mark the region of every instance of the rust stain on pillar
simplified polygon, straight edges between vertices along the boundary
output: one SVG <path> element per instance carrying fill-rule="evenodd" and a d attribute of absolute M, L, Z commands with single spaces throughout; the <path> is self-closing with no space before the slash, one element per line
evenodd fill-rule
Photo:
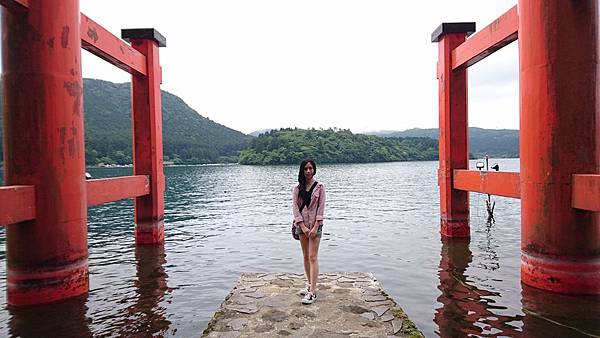
<path fill-rule="evenodd" d="M 69 33 L 70 30 L 68 26 L 64 26 L 61 35 L 61 44 L 62 48 L 66 48 L 68 47 L 68 43 Z"/>

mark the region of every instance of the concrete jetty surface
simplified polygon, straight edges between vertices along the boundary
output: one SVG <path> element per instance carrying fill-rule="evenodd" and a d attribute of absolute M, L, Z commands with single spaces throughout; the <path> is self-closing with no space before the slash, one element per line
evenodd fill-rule
<path fill-rule="evenodd" d="M 395 336 L 406 337 L 424 337 L 396 302 L 384 291 L 371 273 L 357 272 L 341 272 L 320 274 L 317 293 L 318 297 L 315 303 L 308 305 L 301 304 L 302 297 L 297 292 L 305 286 L 305 279 L 302 274 L 288 273 L 244 273 L 215 314 L 201 336 L 206 337 L 381 337 Z"/>

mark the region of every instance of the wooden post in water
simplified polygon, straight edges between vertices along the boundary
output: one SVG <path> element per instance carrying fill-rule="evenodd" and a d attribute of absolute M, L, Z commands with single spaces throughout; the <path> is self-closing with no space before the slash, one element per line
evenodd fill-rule
<path fill-rule="evenodd" d="M 9 186 L 29 185 L 35 187 L 35 218 L 6 226 L 7 252 L 7 304 L 20 306 L 45 303 L 84 294 L 88 291 L 87 207 L 86 200 L 81 53 L 79 0 L 28 0 L 26 12 L 20 2 L 2 10 L 2 35 L 3 89 L 5 184 Z"/>
<path fill-rule="evenodd" d="M 573 208 L 571 199 L 572 193 L 572 175 L 598 173 L 599 155 L 596 143 L 600 132 L 598 111 L 599 105 L 598 48 L 598 1 L 571 1 L 557 0 L 535 1 L 519 0 L 520 124 L 521 198 L 522 202 L 521 277 L 523 282 L 534 287 L 562 293 L 600 294 L 600 229 L 593 212 Z"/>
<path fill-rule="evenodd" d="M 133 74 L 131 91 L 132 95 L 133 135 L 133 151 L 134 175 L 148 175 L 150 179 L 150 195 L 135 197 L 136 244 L 153 244 L 164 243 L 164 199 L 165 181 L 163 169 L 162 117 L 160 84 L 162 80 L 161 69 L 159 61 L 159 47 L 166 47 L 166 39 L 154 29 L 123 29 L 122 38 L 131 42 L 132 46 L 147 58 L 147 76 Z"/>
<path fill-rule="evenodd" d="M 438 181 L 440 192 L 441 234 L 448 237 L 470 237 L 469 216 L 469 192 L 453 189 L 453 173 L 455 169 L 468 169 L 468 142 L 467 97 L 467 68 L 452 69 L 452 52 L 455 48 L 466 40 L 467 35 L 475 31 L 475 23 L 443 23 L 432 33 L 432 42 L 438 42 L 439 48 L 439 57 L 437 67 L 437 75 L 439 83 L 439 160 Z"/>
<path fill-rule="evenodd" d="M 0 0 L 2 8 L 2 66 L 4 133 L 5 187 L 0 187 L 0 224 L 6 224 L 7 252 L 7 298 L 9 304 L 19 306 L 46 303 L 85 294 L 88 286 L 87 207 L 125 198 L 136 197 L 136 243 L 141 244 L 162 243 L 164 238 L 164 178 L 162 164 L 161 73 L 157 49 L 165 44 L 165 39 L 153 29 L 123 30 L 123 36 L 132 42 L 133 48 L 117 38 L 79 11 L 79 0 Z M 134 176 L 85 182 L 85 160 L 81 63 L 81 47 L 132 74 L 132 100 L 134 143 Z"/>

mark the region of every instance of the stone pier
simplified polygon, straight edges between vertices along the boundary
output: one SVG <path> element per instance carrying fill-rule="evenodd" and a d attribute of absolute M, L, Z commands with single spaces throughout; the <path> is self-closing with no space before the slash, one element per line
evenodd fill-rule
<path fill-rule="evenodd" d="M 304 287 L 305 279 L 302 274 L 286 273 L 244 273 L 215 314 L 201 336 L 206 337 L 280 337 L 284 336 L 299 337 L 386 337 L 390 336 L 411 337 L 424 337 L 400 307 L 381 287 L 371 273 L 354 272 L 320 274 L 316 302 L 309 305 L 303 305 L 298 291 Z"/>

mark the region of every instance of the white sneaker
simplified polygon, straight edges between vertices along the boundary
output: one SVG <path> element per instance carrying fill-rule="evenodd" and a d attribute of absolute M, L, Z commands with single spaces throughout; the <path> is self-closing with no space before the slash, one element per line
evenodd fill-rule
<path fill-rule="evenodd" d="M 312 292 L 308 292 L 304 298 L 302 299 L 302 303 L 305 304 L 311 304 L 315 302 L 317 298 L 317 294 Z"/>
<path fill-rule="evenodd" d="M 310 288 L 309 284 L 306 284 L 306 286 L 298 292 L 298 295 L 304 296 L 310 292 Z"/>

